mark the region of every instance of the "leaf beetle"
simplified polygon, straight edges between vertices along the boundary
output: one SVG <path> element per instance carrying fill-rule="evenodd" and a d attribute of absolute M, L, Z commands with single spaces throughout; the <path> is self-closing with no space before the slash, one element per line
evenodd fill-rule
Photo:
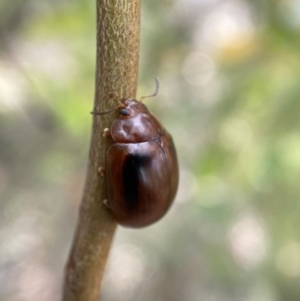
<path fill-rule="evenodd" d="M 104 136 L 110 136 L 113 142 L 106 151 L 105 162 L 105 173 L 108 195 L 108 199 L 105 203 L 109 208 L 116 221 L 121 225 L 126 227 L 139 228 L 147 226 L 155 222 L 165 215 L 173 201 L 177 191 L 179 176 L 178 162 L 175 147 L 171 136 L 160 123 L 148 110 L 146 106 L 142 103 L 142 99 L 157 95 L 159 84 L 156 78 L 156 90 L 154 94 L 142 97 L 141 101 L 134 99 L 122 99 L 119 106 L 115 109 L 103 112 L 91 112 L 97 116 L 115 111 L 116 116 L 109 129 L 104 129 Z"/>

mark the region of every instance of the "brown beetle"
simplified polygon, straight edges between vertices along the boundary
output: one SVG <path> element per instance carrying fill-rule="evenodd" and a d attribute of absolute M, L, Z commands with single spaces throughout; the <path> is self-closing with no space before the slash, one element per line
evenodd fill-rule
<path fill-rule="evenodd" d="M 120 105 L 115 110 L 117 115 L 110 128 L 105 130 L 105 135 L 110 135 L 113 140 L 113 144 L 107 148 L 105 166 L 105 171 L 108 193 L 108 199 L 106 203 L 111 210 L 114 217 L 119 224 L 127 227 L 140 228 L 151 224 L 158 220 L 166 213 L 174 199 L 178 185 L 179 173 L 176 152 L 171 135 L 166 131 L 155 117 L 150 113 L 145 105 L 140 101 L 133 99 L 122 99 Z M 95 112 L 94 114 L 104 114 Z M 152 96 L 156 95 L 157 91 Z"/>

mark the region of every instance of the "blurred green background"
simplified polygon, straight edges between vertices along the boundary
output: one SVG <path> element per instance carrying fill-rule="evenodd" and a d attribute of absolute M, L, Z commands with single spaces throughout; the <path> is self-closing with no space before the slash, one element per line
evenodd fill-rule
<path fill-rule="evenodd" d="M 150 301 L 300 301 L 300 295 L 300 100 L 300 0 L 152 0 L 142 2 L 141 52 L 138 97 L 153 92 L 155 75 L 160 78 L 161 87 L 159 96 L 145 102 L 173 135 L 178 151 L 181 171 L 180 186 L 175 204 L 165 218 L 153 226 L 140 230 L 118 229 L 107 270 L 102 296 L 103 301 L 135 300 Z M 92 104 L 94 95 L 95 41 L 95 1 L 77 0 L 0 0 L 0 301 L 52 301 L 60 298 L 64 267 L 72 239 L 85 176 L 90 138 Z"/>

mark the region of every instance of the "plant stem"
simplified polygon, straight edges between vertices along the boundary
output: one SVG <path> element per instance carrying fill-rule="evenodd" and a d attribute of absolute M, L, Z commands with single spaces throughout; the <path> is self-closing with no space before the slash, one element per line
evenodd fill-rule
<path fill-rule="evenodd" d="M 109 211 L 103 204 L 103 200 L 107 198 L 105 179 L 99 175 L 98 168 L 104 166 L 105 152 L 110 142 L 102 134 L 103 130 L 111 124 L 113 117 L 113 113 L 100 116 L 94 116 L 88 168 L 86 182 L 79 214 L 78 222 L 69 258 L 66 266 L 63 296 L 62 301 L 94 301 L 99 300 L 100 288 L 109 251 L 116 228 L 116 224 Z M 138 0 L 97 0 L 97 49 L 96 80 L 94 110 L 100 112 L 116 107 L 121 97 L 135 97 L 137 81 L 139 50 L 140 4 Z M 113 92 L 117 97 L 109 97 Z"/>

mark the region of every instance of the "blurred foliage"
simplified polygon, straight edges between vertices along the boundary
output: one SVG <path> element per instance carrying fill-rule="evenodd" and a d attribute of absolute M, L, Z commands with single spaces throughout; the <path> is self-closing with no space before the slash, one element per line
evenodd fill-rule
<path fill-rule="evenodd" d="M 112 252 L 103 289 L 103 300 L 151 300 L 276 301 L 281 300 L 298 301 L 300 297 L 300 201 L 300 138 L 299 134 L 300 118 L 300 6 L 299 1 L 243 0 L 153 0 L 142 2 L 142 21 L 140 79 L 137 97 L 148 94 L 154 86 L 153 77 L 158 76 L 161 81 L 161 90 L 157 99 L 148 100 L 147 104 L 173 135 L 179 155 L 181 170 L 180 189 L 174 206 L 163 220 L 153 226 L 141 230 L 119 229 Z M 81 0 L 69 1 L 21 0 L 0 0 L 0 234 L 0 299 L 5 301 L 20 300 L 59 300 L 64 266 L 72 238 L 85 175 L 89 143 L 94 85 L 95 59 L 95 2 Z"/>

